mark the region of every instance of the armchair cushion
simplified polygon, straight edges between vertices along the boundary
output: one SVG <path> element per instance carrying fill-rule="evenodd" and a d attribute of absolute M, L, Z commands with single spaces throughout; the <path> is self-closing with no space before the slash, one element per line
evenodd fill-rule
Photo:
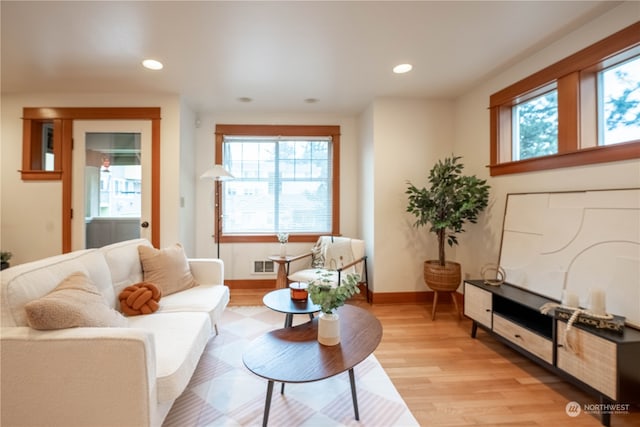
<path fill-rule="evenodd" d="M 321 236 L 311 250 L 311 263 L 307 265 L 296 271 L 291 271 L 287 280 L 294 282 L 305 282 L 307 283 L 319 278 L 321 274 L 330 273 L 326 278 L 333 284 L 337 284 L 338 280 L 338 275 L 337 270 L 341 270 L 341 279 L 345 274 L 356 273 L 363 277 L 363 262 L 353 262 L 363 259 L 365 246 L 363 240 L 349 238 L 345 237 L 327 236 Z M 350 264 L 355 264 L 344 269 L 341 268 Z"/>
<path fill-rule="evenodd" d="M 28 323 L 32 328 L 42 330 L 51 330 L 78 327 L 122 327 L 127 326 L 127 320 L 119 313 L 108 305 L 102 294 L 98 290 L 91 280 L 83 272 L 76 272 L 64 279 L 56 288 L 46 295 L 25 305 Z"/>
<path fill-rule="evenodd" d="M 344 266 L 353 262 L 354 260 L 354 255 L 352 245 L 352 239 L 343 237 L 323 236 L 320 238 L 324 240 L 325 252 L 325 263 L 324 268 L 328 270 L 335 270 L 340 269 Z M 351 273 L 356 271 L 351 266 L 345 273 Z"/>

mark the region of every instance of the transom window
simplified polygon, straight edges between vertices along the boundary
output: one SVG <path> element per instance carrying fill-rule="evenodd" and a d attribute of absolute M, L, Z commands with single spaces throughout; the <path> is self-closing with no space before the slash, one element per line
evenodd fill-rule
<path fill-rule="evenodd" d="M 598 114 L 600 134 L 598 140 L 600 145 L 608 145 L 627 142 L 627 141 L 640 140 L 640 57 L 635 57 L 630 60 L 617 64 L 598 73 Z"/>
<path fill-rule="evenodd" d="M 216 130 L 217 152 L 221 153 L 223 165 L 235 178 L 222 183 L 222 206 L 221 241 L 273 241 L 276 233 L 289 233 L 291 241 L 312 241 L 322 234 L 337 234 L 337 211 L 338 185 L 335 171 L 339 138 L 339 126 L 285 126 L 217 125 Z"/>
<path fill-rule="evenodd" d="M 513 160 L 518 160 L 554 154 L 558 153 L 558 112 L 557 91 L 555 87 L 548 92 L 531 99 L 515 105 L 512 110 L 514 115 L 513 122 Z"/>
<path fill-rule="evenodd" d="M 498 175 L 640 158 L 640 23 L 636 23 L 490 96 L 490 118 L 491 138 L 490 171 L 492 176 Z"/>

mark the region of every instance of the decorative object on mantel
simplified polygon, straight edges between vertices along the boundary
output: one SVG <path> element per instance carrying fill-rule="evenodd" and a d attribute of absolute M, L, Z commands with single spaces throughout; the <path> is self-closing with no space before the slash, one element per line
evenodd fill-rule
<path fill-rule="evenodd" d="M 485 284 L 495 286 L 499 286 L 505 282 L 506 278 L 506 274 L 504 269 L 500 265 L 496 264 L 489 263 L 484 265 L 481 269 L 481 275 L 482 279 Z"/>
<path fill-rule="evenodd" d="M 457 234 L 465 231 L 463 227 L 466 222 L 476 223 L 478 214 L 487 208 L 490 186 L 486 184 L 486 180 L 479 179 L 475 175 L 469 176 L 462 175 L 464 164 L 457 162 L 462 158 L 458 156 L 451 156 L 437 162 L 430 170 L 428 180 L 430 187 L 419 189 L 410 182 L 405 192 L 408 196 L 408 204 L 406 210 L 418 218 L 414 224 L 416 228 L 430 224 L 429 231 L 436 234 L 438 241 L 439 255 L 437 260 L 428 260 L 424 262 L 424 280 L 428 287 L 434 291 L 434 301 L 431 319 L 435 319 L 435 309 L 437 304 L 438 292 L 446 292 L 451 294 L 457 311 L 460 316 L 455 298 L 452 292 L 456 291 L 461 282 L 461 266 L 458 262 L 447 261 L 445 257 L 445 241 L 451 246 L 458 245 Z"/>
<path fill-rule="evenodd" d="M 352 273 L 346 275 L 337 286 L 332 286 L 328 278 L 331 273 L 325 273 L 309 283 L 307 289 L 312 302 L 320 306 L 322 312 L 319 317 L 318 324 L 318 343 L 329 346 L 340 344 L 340 330 L 339 315 L 335 312 L 337 308 L 345 304 L 346 300 L 360 292 L 358 286 L 360 278 L 358 274 Z"/>
<path fill-rule="evenodd" d="M 280 244 L 280 256 L 282 257 L 286 257 L 286 245 L 288 241 L 289 235 L 288 233 L 284 233 L 282 232 L 277 234 L 277 238 Z"/>

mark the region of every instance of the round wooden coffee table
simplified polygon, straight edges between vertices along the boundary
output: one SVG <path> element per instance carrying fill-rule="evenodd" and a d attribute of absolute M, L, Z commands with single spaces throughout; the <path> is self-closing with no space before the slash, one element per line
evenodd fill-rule
<path fill-rule="evenodd" d="M 271 331 L 259 337 L 250 344 L 243 354 L 244 365 L 253 373 L 268 380 L 263 422 L 263 426 L 267 426 L 274 382 L 293 383 L 301 383 L 317 381 L 348 371 L 350 380 L 355 419 L 359 421 L 354 367 L 368 357 L 377 347 L 382 337 L 382 327 L 378 319 L 366 310 L 350 305 L 344 305 L 337 310 L 340 317 L 341 333 L 341 342 L 334 346 L 325 346 L 318 343 L 317 338 L 318 319 L 299 325 Z"/>
<path fill-rule="evenodd" d="M 292 327 L 293 315 L 298 314 L 308 314 L 311 320 L 313 317 L 313 313 L 320 312 L 320 306 L 313 304 L 309 297 L 304 301 L 295 301 L 291 299 L 289 287 L 285 289 L 277 289 L 266 294 L 263 298 L 263 303 L 272 310 L 286 314 L 285 319 L 284 327 Z"/>

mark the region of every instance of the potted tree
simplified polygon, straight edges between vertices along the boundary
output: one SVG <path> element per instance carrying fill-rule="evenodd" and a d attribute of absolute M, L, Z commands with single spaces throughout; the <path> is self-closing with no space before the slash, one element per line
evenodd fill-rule
<path fill-rule="evenodd" d="M 12 253 L 7 251 L 0 251 L 0 270 L 3 270 L 10 267 L 9 261 L 12 257 Z"/>
<path fill-rule="evenodd" d="M 451 292 L 457 289 L 461 280 L 461 267 L 459 263 L 447 260 L 445 256 L 445 240 L 450 247 L 458 244 L 456 234 L 466 231 L 462 228 L 466 222 L 476 223 L 478 214 L 487 207 L 490 186 L 485 181 L 474 176 L 464 176 L 462 172 L 464 165 L 458 161 L 462 158 L 458 156 L 451 156 L 437 162 L 430 170 L 428 180 L 429 188 L 418 188 L 409 181 L 406 193 L 408 197 L 408 203 L 406 211 L 415 215 L 417 219 L 414 226 L 418 228 L 430 224 L 430 231 L 437 235 L 439 253 L 437 260 L 428 260 L 424 262 L 424 279 L 428 287 L 436 292 L 436 299 L 438 291 Z"/>

